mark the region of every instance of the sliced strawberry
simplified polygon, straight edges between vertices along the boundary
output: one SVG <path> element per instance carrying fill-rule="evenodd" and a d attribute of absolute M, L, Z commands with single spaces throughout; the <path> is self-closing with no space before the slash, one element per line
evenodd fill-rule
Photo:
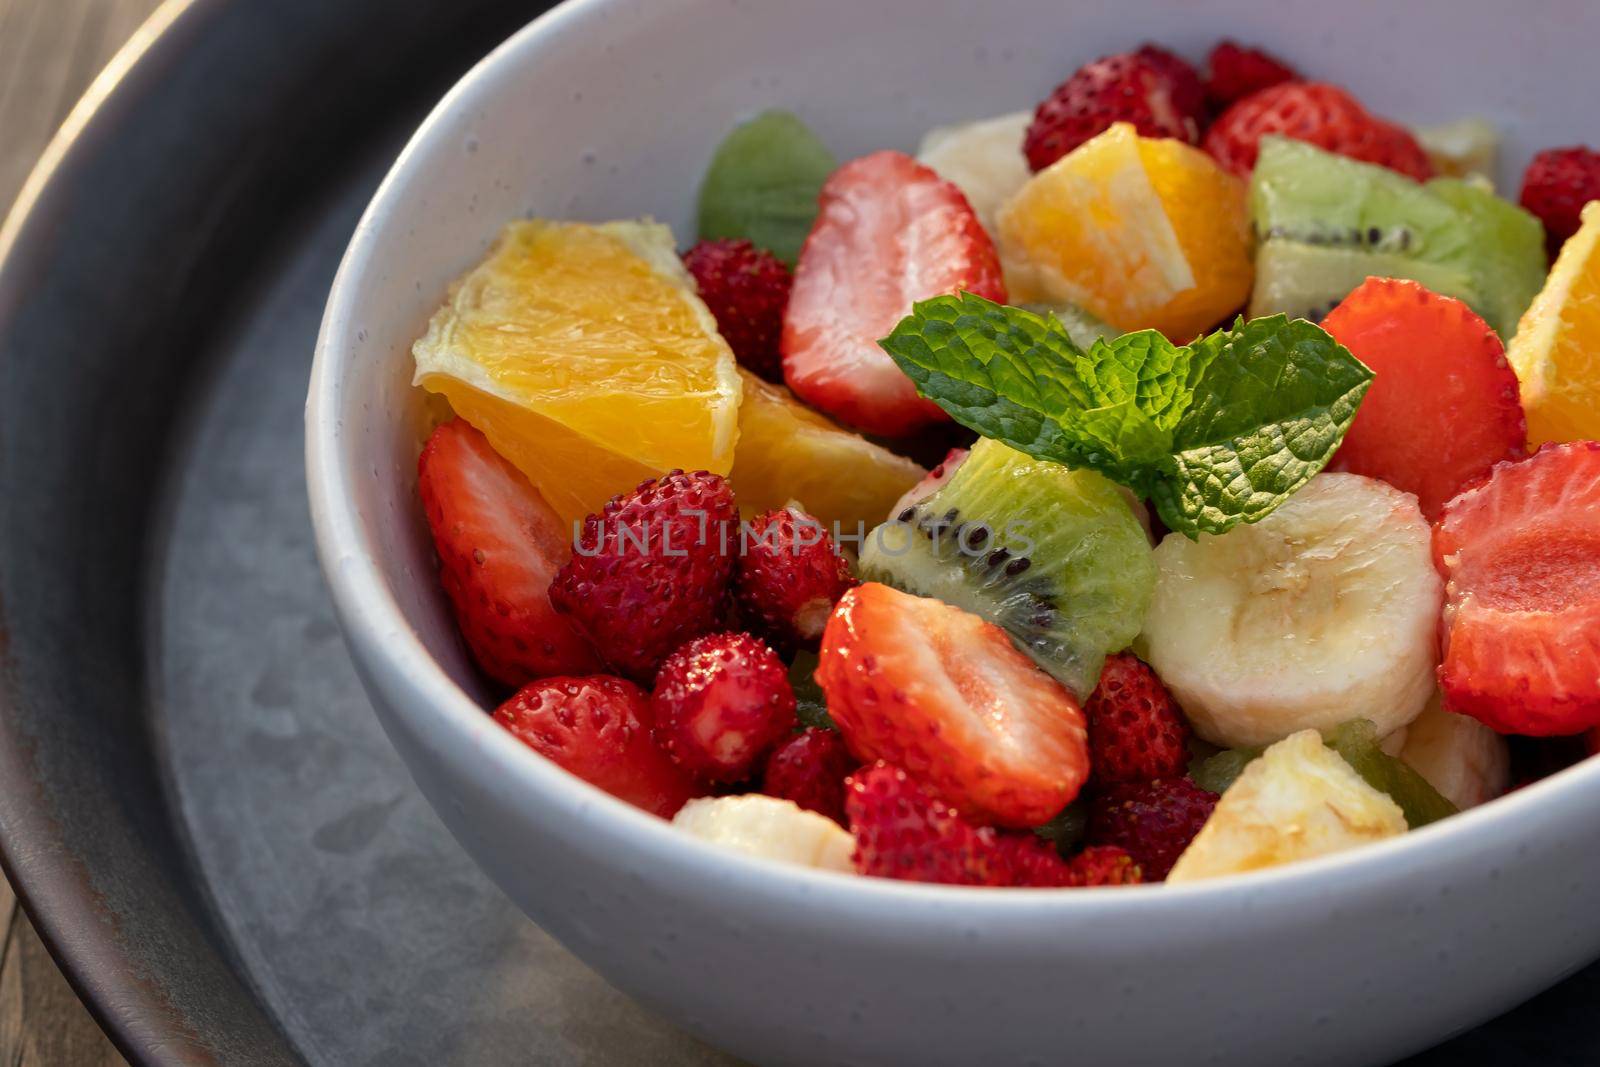
<path fill-rule="evenodd" d="M 476 661 L 488 676 L 513 688 L 536 678 L 558 674 L 583 674 L 601 669 L 600 659 L 572 622 L 555 611 L 548 594 L 553 577 L 572 553 L 567 528 L 525 477 L 495 452 L 484 436 L 464 421 L 457 418 L 434 429 L 419 458 L 418 489 L 439 559 L 441 582 L 453 606 L 460 631 Z"/>
<path fill-rule="evenodd" d="M 995 248 L 959 188 L 905 154 L 882 150 L 842 165 L 822 188 L 816 222 L 801 251 L 784 320 L 781 343 L 785 379 L 793 391 L 810 404 L 861 430 L 886 436 L 900 436 L 947 417 L 935 404 L 918 396 L 914 385 L 876 343 L 893 329 L 917 301 L 964 290 L 1004 303 L 1005 291 Z"/>
<path fill-rule="evenodd" d="M 1463 487 L 1488 474 L 1495 463 L 1525 455 L 1526 427 L 1517 378 L 1507 362 L 1499 336 L 1462 301 L 1434 293 L 1413 281 L 1369 277 L 1327 316 L 1322 327 L 1376 374 L 1330 467 L 1374 477 L 1417 495 L 1424 517 L 1433 522 L 1444 506 Z"/>
<path fill-rule="evenodd" d="M 1300 80 L 1300 76 L 1294 69 L 1271 54 L 1257 48 L 1241 45 L 1231 40 L 1222 40 L 1209 54 L 1206 64 L 1205 91 L 1212 105 L 1220 109 L 1261 90 L 1281 83 Z"/>
<path fill-rule="evenodd" d="M 1102 57 L 1078 69 L 1039 105 L 1024 140 L 1023 150 L 1033 171 L 1040 171 L 1117 122 L 1130 122 L 1141 136 L 1177 138 L 1192 144 L 1199 141 L 1205 106 L 1203 87 L 1193 67 L 1170 53 L 1149 44 L 1137 51 Z"/>
<path fill-rule="evenodd" d="M 826 694 L 828 708 L 852 752 L 861 761 L 889 760 L 930 787 L 969 818 L 1002 826 L 1033 827 L 1049 820 L 1076 797 L 1089 771 L 1084 715 L 1072 696 L 1013 646 L 1003 629 L 942 601 L 912 596 L 878 583 L 866 583 L 843 595 L 824 633 L 816 678 Z"/>
<path fill-rule="evenodd" d="M 1564 241 L 1579 229 L 1582 206 L 1592 200 L 1600 199 L 1600 153 L 1582 145 L 1544 150 L 1535 155 L 1524 175 L 1520 198 L 1521 205 L 1541 220 L 1546 228 L 1548 250 L 1553 258 Z"/>
<path fill-rule="evenodd" d="M 643 809 L 668 818 L 699 792 L 692 777 L 670 760 L 652 739 L 652 711 L 642 690 L 621 678 L 598 675 L 586 677 L 553 677 L 530 683 L 494 711 L 495 720 L 535 751 L 593 785 Z"/>
<path fill-rule="evenodd" d="M 1242 177 L 1247 177 L 1255 165 L 1261 136 L 1275 134 L 1306 142 L 1335 153 L 1392 169 L 1422 181 L 1432 176 L 1432 166 L 1420 145 L 1406 129 L 1373 115 L 1343 89 L 1323 82 L 1285 82 L 1259 91 L 1235 103 L 1212 123 L 1202 145 L 1223 167 Z"/>
<path fill-rule="evenodd" d="M 1447 582 L 1442 627 L 1444 656 L 1439 675 L 1447 705 L 1504 733 L 1544 736 L 1578 734 L 1600 724 L 1600 551 L 1600 443 L 1578 442 L 1546 446 L 1527 459 L 1498 465 L 1487 479 L 1450 500 L 1434 530 L 1433 553 Z"/>

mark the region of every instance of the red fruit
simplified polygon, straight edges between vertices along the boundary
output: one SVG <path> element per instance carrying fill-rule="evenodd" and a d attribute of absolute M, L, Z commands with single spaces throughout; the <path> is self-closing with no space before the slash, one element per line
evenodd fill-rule
<path fill-rule="evenodd" d="M 850 776 L 845 782 L 845 805 L 848 823 L 857 840 L 854 861 L 858 870 L 865 875 L 931 883 L 991 886 L 1063 886 L 1073 884 L 1074 873 L 1047 844 L 1030 833 L 1008 833 L 966 822 L 957 810 L 927 791 L 900 769 L 881 761 Z"/>
<path fill-rule="evenodd" d="M 460 630 L 475 660 L 489 677 L 512 687 L 552 674 L 579 674 L 599 670 L 601 661 L 579 631 L 553 608 L 549 593 L 552 577 L 572 552 L 565 525 L 521 473 L 498 455 L 480 432 L 458 418 L 434 429 L 419 458 L 418 490 L 438 554 L 441 582 L 452 604 Z"/>
<path fill-rule="evenodd" d="M 668 657 L 660 667 L 651 699 L 658 742 L 677 763 L 695 775 L 715 782 L 734 782 L 748 778 L 762 757 L 792 731 L 796 723 L 796 702 L 784 664 L 770 647 L 746 633 L 715 633 L 696 638 Z"/>
<path fill-rule="evenodd" d="M 686 801 L 700 793 L 691 776 L 670 760 L 651 739 L 652 714 L 646 695 L 632 683 L 611 676 L 599 675 L 584 677 L 552 677 L 530 683 L 494 711 L 494 719 L 530 748 L 591 784 L 656 815 L 669 819 Z"/>
<path fill-rule="evenodd" d="M 845 778 L 860 765 L 850 754 L 838 732 L 812 727 L 784 742 L 769 756 L 763 778 L 762 792 L 770 796 L 791 800 L 803 809 L 815 811 L 843 824 L 845 820 L 844 802 Z"/>
<path fill-rule="evenodd" d="M 1521 205 L 1545 224 L 1548 251 L 1554 256 L 1564 241 L 1579 229 L 1581 210 L 1586 203 L 1600 198 L 1600 154 L 1582 145 L 1544 150 L 1535 156 L 1525 172 L 1520 198 Z"/>
<path fill-rule="evenodd" d="M 756 625 L 781 645 L 812 644 L 819 638 L 837 599 L 855 583 L 849 566 L 818 519 L 783 508 L 760 515 L 747 527 L 735 585 L 735 596 L 742 618 Z"/>
<path fill-rule="evenodd" d="M 1152 669 L 1129 652 L 1107 658 L 1100 679 L 1084 708 L 1087 719 L 1091 767 L 1095 782 L 1101 785 L 1181 776 L 1187 767 L 1189 729 L 1185 719 Z"/>
<path fill-rule="evenodd" d="M 906 510 L 937 492 L 954 474 L 969 453 L 967 448 L 956 447 L 950 449 L 945 458 L 916 484 L 905 492 L 891 510 L 890 517 L 901 517 L 903 521 L 909 521 L 910 516 L 904 514 Z"/>
<path fill-rule="evenodd" d="M 576 620 L 607 662 L 621 673 L 641 682 L 651 680 L 663 658 L 688 640 L 717 628 L 722 619 L 737 548 L 736 513 L 733 493 L 723 478 L 710 473 L 674 471 L 607 502 L 601 514 L 587 516 L 572 558 L 563 566 L 549 592 L 556 607 Z"/>
<path fill-rule="evenodd" d="M 1589 755 L 1600 755 L 1600 727 L 1590 731 L 1585 738 L 1585 743 L 1587 751 Z"/>
<path fill-rule="evenodd" d="M 1468 484 L 1487 475 L 1495 463 L 1525 455 L 1526 427 L 1517 378 L 1507 363 L 1502 342 L 1485 321 L 1459 300 L 1437 294 L 1412 281 L 1369 277 L 1327 316 L 1321 326 L 1376 374 L 1330 467 L 1384 480 L 1416 495 L 1424 517 L 1433 522 L 1447 501 Z"/>
<path fill-rule="evenodd" d="M 684 264 L 695 280 L 699 294 L 716 319 L 718 330 L 735 354 L 738 362 L 754 373 L 770 381 L 782 381 L 782 371 L 779 338 L 792 280 L 787 267 L 771 254 L 740 238 L 698 242 L 683 257 Z"/>
<path fill-rule="evenodd" d="M 901 436 L 946 417 L 941 408 L 918 396 L 913 384 L 877 344 L 910 312 L 913 302 L 964 290 L 1004 303 L 1006 295 L 995 247 L 958 188 L 906 154 L 882 151 L 845 163 L 829 177 L 820 194 L 818 217 L 801 251 L 782 332 L 784 376 L 791 389 L 807 402 L 853 427 L 884 436 Z"/>
<path fill-rule="evenodd" d="M 1076 797 L 1090 770 L 1083 715 L 1074 697 L 1014 647 L 1003 630 L 979 617 L 937 600 L 913 596 L 877 583 L 866 583 L 844 594 L 825 630 L 815 678 L 825 692 L 828 709 L 853 754 L 863 761 L 886 760 L 906 769 L 969 817 L 1002 826 L 1031 827 L 1048 821 Z"/>
<path fill-rule="evenodd" d="M 1443 661 L 1438 673 L 1449 709 L 1474 717 L 1503 733 L 1543 736 L 1577 734 L 1600 725 L 1600 551 L 1600 443 L 1578 442 L 1546 446 L 1525 460 L 1498 464 L 1488 478 L 1450 501 L 1433 531 L 1434 560 L 1446 578 L 1446 600 L 1442 619 Z"/>
<path fill-rule="evenodd" d="M 1221 109 L 1257 92 L 1278 84 L 1300 80 L 1300 75 L 1291 67 L 1267 52 L 1225 39 L 1213 48 L 1206 61 L 1205 91 L 1213 107 Z"/>
<path fill-rule="evenodd" d="M 1312 82 L 1286 82 L 1261 90 L 1233 104 L 1210 126 L 1202 146 L 1227 170 L 1246 178 L 1255 165 L 1261 136 L 1275 134 L 1303 141 L 1354 159 L 1384 166 L 1422 181 L 1432 176 L 1432 165 L 1414 137 L 1402 127 L 1370 114 L 1348 93 L 1332 84 Z"/>
<path fill-rule="evenodd" d="M 1090 845 L 1114 845 L 1127 851 L 1138 865 L 1146 882 L 1164 881 L 1169 871 L 1209 817 L 1219 797 L 1200 788 L 1185 776 L 1148 782 L 1115 784 L 1093 797 L 1087 840 Z"/>
<path fill-rule="evenodd" d="M 1176 138 L 1192 144 L 1198 142 L 1204 117 L 1204 90 L 1191 66 L 1161 49 L 1147 45 L 1139 51 L 1102 57 L 1080 68 L 1039 105 L 1024 140 L 1023 150 L 1033 171 L 1041 170 L 1117 122 L 1131 122 L 1141 136 Z"/>
<path fill-rule="evenodd" d="M 1138 884 L 1144 881 L 1142 871 L 1131 855 L 1123 848 L 1102 845 L 1089 847 L 1070 858 L 1066 863 L 1069 873 L 1069 885 L 1080 887 L 1112 886 Z"/>

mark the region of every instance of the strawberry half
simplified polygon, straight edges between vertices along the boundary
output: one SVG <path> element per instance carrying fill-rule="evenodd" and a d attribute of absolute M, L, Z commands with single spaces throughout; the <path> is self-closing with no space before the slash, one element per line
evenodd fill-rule
<path fill-rule="evenodd" d="M 811 405 L 856 428 L 882 436 L 898 437 L 947 418 L 939 407 L 918 395 L 914 385 L 877 344 L 910 312 L 913 302 L 965 290 L 1004 303 L 1005 291 L 995 247 L 958 188 L 902 152 L 882 151 L 843 164 L 821 190 L 817 219 L 801 251 L 784 320 L 781 343 L 785 381 L 795 393 Z"/>
<path fill-rule="evenodd" d="M 862 761 L 887 760 L 923 782 L 969 818 L 1001 826 L 1032 827 L 1048 821 L 1076 797 L 1089 772 L 1084 716 L 1073 696 L 1015 648 L 1003 630 L 984 619 L 938 600 L 913 596 L 878 583 L 866 583 L 844 594 L 824 632 L 816 678 L 826 694 L 828 709 L 853 754 Z"/>
<path fill-rule="evenodd" d="M 418 489 L 439 559 L 440 580 L 453 606 L 460 631 L 476 662 L 489 677 L 512 687 L 549 675 L 587 673 L 601 669 L 600 659 L 571 621 L 557 613 L 548 594 L 553 577 L 572 553 L 567 528 L 525 477 L 494 451 L 484 435 L 459 418 L 435 428 L 419 457 Z"/>
<path fill-rule="evenodd" d="M 1431 522 L 1461 488 L 1488 474 L 1496 463 L 1525 455 L 1526 425 L 1516 376 L 1506 361 L 1503 344 L 1488 324 L 1461 301 L 1434 293 L 1414 281 L 1369 277 L 1326 317 L 1321 326 L 1376 374 L 1330 467 L 1378 478 L 1417 496 L 1423 515 Z"/>
<path fill-rule="evenodd" d="M 1175 138 L 1191 144 L 1198 142 L 1204 117 L 1204 90 L 1197 74 L 1187 63 L 1167 51 L 1148 45 L 1137 51 L 1102 57 L 1078 69 L 1039 105 L 1025 136 L 1023 150 L 1033 171 L 1040 171 L 1117 122 L 1130 122 L 1141 136 Z"/>
<path fill-rule="evenodd" d="M 1600 443 L 1578 442 L 1546 446 L 1525 460 L 1497 465 L 1488 478 L 1450 501 L 1434 529 L 1433 554 L 1447 582 L 1442 627 L 1444 654 L 1439 674 L 1446 705 L 1501 732 L 1543 736 L 1577 734 L 1600 724 L 1600 561 Z"/>
<path fill-rule="evenodd" d="M 1235 103 L 1216 119 L 1206 134 L 1203 146 L 1222 166 L 1237 175 L 1248 178 L 1256 162 L 1261 136 L 1276 134 L 1309 143 L 1338 154 L 1393 169 L 1418 180 L 1426 180 L 1434 173 L 1427 156 L 1413 136 L 1404 128 L 1369 113 L 1354 97 L 1335 85 L 1315 82 L 1285 82 L 1259 91 Z"/>
<path fill-rule="evenodd" d="M 652 741 L 652 712 L 643 691 L 623 679 L 599 675 L 587 677 L 554 677 L 532 682 L 495 710 L 494 719 L 526 745 L 591 784 L 656 815 L 669 819 L 686 801 L 700 793 L 692 777 L 674 763 Z"/>

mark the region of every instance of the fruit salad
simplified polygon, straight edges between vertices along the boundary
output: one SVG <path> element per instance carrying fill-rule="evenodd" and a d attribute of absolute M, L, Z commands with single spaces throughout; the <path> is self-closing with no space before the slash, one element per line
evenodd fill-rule
<path fill-rule="evenodd" d="M 1373 111 L 1357 92 L 1256 47 L 1224 40 L 1197 67 L 1155 44 L 1092 61 L 1016 112 L 937 127 L 920 140 L 843 161 L 796 114 L 768 110 L 736 125 L 708 154 L 693 234 L 648 220 L 518 219 L 450 290 L 413 349 L 416 386 L 438 399 L 419 461 L 418 497 L 437 552 L 439 582 L 501 726 L 531 752 L 697 839 L 782 863 L 863 876 L 973 886 L 1065 889 L 1204 880 L 1342 852 L 1445 819 L 1586 757 L 1600 742 L 1600 194 L 1600 152 L 1565 146 L 1535 156 L 1516 202 L 1497 193 L 1495 128 L 1477 116 L 1422 130 Z"/>

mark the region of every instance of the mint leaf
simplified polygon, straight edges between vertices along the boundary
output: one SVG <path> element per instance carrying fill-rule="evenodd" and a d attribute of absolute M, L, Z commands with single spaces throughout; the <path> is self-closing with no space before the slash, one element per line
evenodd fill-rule
<path fill-rule="evenodd" d="M 816 653 L 803 649 L 797 652 L 789 670 L 789 678 L 796 700 L 799 728 L 837 729 L 827 710 L 825 694 L 813 676 L 820 660 Z"/>
<path fill-rule="evenodd" d="M 1192 537 L 1263 519 L 1324 466 L 1342 440 L 1373 374 L 1317 325 L 1281 315 L 1243 322 L 1182 347 L 1149 330 L 1093 342 L 1086 353 L 1078 348 L 1058 319 L 961 293 L 921 302 L 880 344 L 923 393 L 963 425 L 1038 458 L 1098 471 L 1154 501 L 1168 527 Z"/>
<path fill-rule="evenodd" d="M 715 151 L 700 189 L 698 231 L 701 239 L 744 238 L 769 251 L 792 267 L 815 218 L 821 186 L 837 164 L 833 155 L 799 118 L 787 112 L 772 109 L 731 130 Z"/>
<path fill-rule="evenodd" d="M 1319 327 L 1303 319 L 1290 320 L 1282 314 L 1234 324 L 1232 330 L 1218 331 L 1194 343 L 1192 400 L 1175 429 L 1168 476 L 1154 486 L 1152 498 L 1164 522 L 1172 529 L 1221 533 L 1240 522 L 1253 523 L 1265 517 L 1323 468 L 1337 447 L 1374 375 Z"/>

